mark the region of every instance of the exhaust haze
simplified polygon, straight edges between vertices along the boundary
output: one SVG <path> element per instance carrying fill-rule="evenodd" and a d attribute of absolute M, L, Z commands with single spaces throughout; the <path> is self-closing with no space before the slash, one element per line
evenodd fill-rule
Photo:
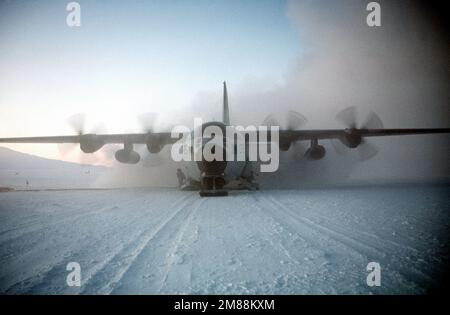
<path fill-rule="evenodd" d="M 229 84 L 230 113 L 232 125 L 260 124 L 268 114 L 274 114 L 282 126 L 288 110 L 297 110 L 310 120 L 305 128 L 321 129 L 346 127 L 335 121 L 335 115 L 346 107 L 355 106 L 360 111 L 359 123 L 363 122 L 369 111 L 374 111 L 381 117 L 385 128 L 405 128 L 450 127 L 448 55 L 449 49 L 447 27 L 435 9 L 409 1 L 380 1 L 382 16 L 382 27 L 368 27 L 366 23 L 366 3 L 355 0 L 342 1 L 290 1 L 285 12 L 297 30 L 303 49 L 288 71 L 282 84 L 272 83 L 268 80 L 248 80 L 238 85 Z M 356 150 L 347 149 L 345 155 L 337 155 L 328 141 L 322 141 L 327 150 L 327 156 L 321 161 L 294 161 L 292 147 L 288 153 L 281 153 L 281 163 L 279 172 L 262 174 L 260 179 L 269 186 L 273 184 L 290 187 L 308 183 L 350 183 L 356 181 L 415 181 L 448 180 L 450 176 L 448 161 L 450 149 L 447 135 L 425 135 L 369 139 L 381 149 L 376 157 L 363 163 L 358 160 Z M 214 92 L 202 92 L 185 113 L 186 117 L 199 116 L 205 119 L 219 119 L 221 115 L 221 93 L 219 89 Z M 192 121 L 184 120 L 184 124 L 191 125 Z M 302 143 L 304 152 L 308 143 Z"/>

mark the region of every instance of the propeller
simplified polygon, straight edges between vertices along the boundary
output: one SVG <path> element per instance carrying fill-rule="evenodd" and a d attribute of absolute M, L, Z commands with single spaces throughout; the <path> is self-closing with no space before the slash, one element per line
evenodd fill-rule
<path fill-rule="evenodd" d="M 379 150 L 377 146 L 354 132 L 358 130 L 371 129 L 383 129 L 383 124 L 379 116 L 372 111 L 370 111 L 363 124 L 358 124 L 357 114 L 357 110 L 353 105 L 341 111 L 336 115 L 336 119 L 346 127 L 346 136 L 342 139 L 334 139 L 331 141 L 337 153 L 342 155 L 346 150 L 346 148 L 357 148 L 360 161 L 365 161 L 370 159 L 376 155 Z"/>
<path fill-rule="evenodd" d="M 150 138 L 155 131 L 155 127 L 159 124 L 158 119 L 159 115 L 155 112 L 146 112 L 138 116 L 138 120 L 144 132 L 148 134 Z M 159 154 L 161 152 L 151 153 L 148 148 L 143 155 L 143 167 L 154 167 L 161 166 L 164 162 L 164 158 Z"/>
<path fill-rule="evenodd" d="M 84 113 L 77 113 L 67 118 L 66 121 L 67 123 L 71 128 L 77 135 L 82 135 L 84 134 L 86 119 L 86 114 Z M 72 154 L 77 147 L 79 145 L 75 143 L 60 143 L 57 145 L 59 151 L 62 156 L 67 156 Z"/>
<path fill-rule="evenodd" d="M 154 132 L 156 123 L 157 122 L 158 114 L 155 112 L 146 112 L 138 116 L 138 120 L 142 128 L 146 133 L 150 133 Z"/>
<path fill-rule="evenodd" d="M 273 126 L 278 126 L 286 130 L 297 130 L 304 126 L 307 122 L 307 121 L 306 117 L 299 113 L 295 111 L 291 110 L 289 110 L 284 121 L 282 122 L 285 124 L 280 124 L 273 114 L 268 115 L 263 121 L 262 125 L 270 127 Z"/>
<path fill-rule="evenodd" d="M 79 135 L 81 135 L 85 133 L 86 118 L 87 117 L 85 113 L 77 113 L 67 118 L 67 122 L 74 132 L 75 132 Z"/>
<path fill-rule="evenodd" d="M 291 110 L 289 110 L 281 125 L 276 118 L 271 114 L 266 117 L 263 122 L 262 125 L 270 127 L 273 126 L 279 126 L 281 130 L 293 131 L 301 129 L 307 122 L 307 118 L 298 112 Z M 295 159 L 302 159 L 306 150 L 299 141 L 291 141 L 289 140 L 284 143 L 280 141 L 280 149 L 286 151 L 291 147 L 293 147 L 294 155 Z"/>
<path fill-rule="evenodd" d="M 295 111 L 291 110 L 289 112 L 288 110 L 287 123 L 287 130 L 297 130 L 304 126 L 307 122 L 307 118 L 301 114 Z"/>
<path fill-rule="evenodd" d="M 110 152 L 112 150 L 101 150 L 98 152 L 88 154 L 76 151 L 75 150 L 79 148 L 79 144 L 75 143 L 61 143 L 57 145 L 59 151 L 61 155 L 65 157 L 70 156 L 77 152 L 77 160 L 82 164 L 91 164 L 99 162 L 99 161 L 112 160 L 114 153 Z M 86 134 L 86 121 L 87 115 L 84 113 L 78 113 L 67 118 L 67 123 L 76 134 L 81 136 Z M 90 130 L 90 133 L 99 134 L 106 133 L 106 128 L 104 124 L 100 122 L 95 127 Z"/>

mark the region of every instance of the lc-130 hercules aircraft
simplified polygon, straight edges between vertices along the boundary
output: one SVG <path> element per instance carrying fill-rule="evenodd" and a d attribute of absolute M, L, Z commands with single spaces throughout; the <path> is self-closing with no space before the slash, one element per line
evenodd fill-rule
<path fill-rule="evenodd" d="M 290 111 L 288 117 L 287 128 L 279 130 L 278 147 L 280 151 L 287 151 L 297 141 L 309 141 L 310 145 L 305 154 L 305 158 L 313 160 L 320 160 L 325 156 L 326 152 L 325 148 L 319 144 L 319 140 L 331 139 L 350 149 L 358 149 L 361 160 L 367 160 L 376 154 L 377 149 L 366 140 L 370 137 L 391 136 L 421 134 L 450 133 L 450 128 L 430 129 L 384 129 L 381 120 L 375 113 L 371 112 L 365 123 L 357 125 L 355 107 L 350 107 L 337 114 L 336 118 L 347 126 L 343 129 L 332 129 L 312 130 L 298 129 L 306 120 L 301 114 Z M 81 150 L 85 153 L 94 153 L 107 144 L 123 144 L 123 149 L 115 151 L 115 158 L 119 163 L 135 164 L 139 162 L 141 156 L 132 148 L 136 144 L 145 144 L 150 153 L 159 153 L 165 145 L 172 145 L 181 138 L 172 137 L 170 132 L 153 132 L 151 128 L 147 133 L 119 134 L 85 134 L 80 130 L 79 135 L 38 137 L 0 138 L 0 143 L 53 143 L 57 144 L 68 143 L 79 144 Z M 199 184 L 190 187 L 195 187 L 200 190 L 200 196 L 224 196 L 228 194 L 229 176 L 225 176 L 230 167 L 231 161 L 209 160 L 204 158 L 193 162 L 200 172 L 200 179 L 192 181 Z M 225 143 L 226 127 L 230 125 L 227 90 L 225 81 L 224 83 L 223 100 L 223 114 L 222 121 L 203 122 L 202 131 L 209 126 L 214 126 L 222 130 L 223 139 L 222 143 Z M 279 126 L 273 117 L 269 116 L 264 122 L 264 126 Z M 262 142 L 260 132 L 256 130 L 256 136 L 257 142 Z M 212 138 L 208 137 L 201 140 L 202 147 Z M 247 177 L 249 184 L 252 180 L 253 175 Z M 225 154 L 226 146 L 222 146 L 221 151 Z M 247 159 L 243 168 L 245 171 L 247 164 Z M 252 137 L 247 137 L 244 141 L 248 141 Z M 271 140 L 265 138 L 266 143 Z"/>

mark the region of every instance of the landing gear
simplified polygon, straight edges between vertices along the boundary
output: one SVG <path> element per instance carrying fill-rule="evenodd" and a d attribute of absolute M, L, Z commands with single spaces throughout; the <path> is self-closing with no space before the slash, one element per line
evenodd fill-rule
<path fill-rule="evenodd" d="M 223 173 L 219 175 L 208 175 L 204 173 L 203 173 L 201 177 L 202 187 L 199 193 L 201 197 L 209 197 L 228 196 L 228 191 L 224 189 L 223 188 L 225 184 L 224 175 Z"/>

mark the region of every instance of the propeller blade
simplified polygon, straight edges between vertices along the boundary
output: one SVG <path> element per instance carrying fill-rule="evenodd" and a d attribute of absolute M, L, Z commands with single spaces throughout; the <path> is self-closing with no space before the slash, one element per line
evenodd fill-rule
<path fill-rule="evenodd" d="M 356 108 L 353 106 L 345 109 L 341 111 L 336 115 L 336 119 L 345 125 L 349 128 L 357 128 L 358 125 L 356 120 L 357 118 L 356 112 Z M 358 153 L 360 161 L 365 161 L 370 159 L 376 155 L 379 150 L 377 146 L 371 143 L 364 139 L 363 138 L 361 144 L 357 148 Z M 368 115 L 365 121 L 361 126 L 360 129 L 383 129 L 383 124 L 379 116 L 375 113 L 372 110 Z M 337 139 L 331 141 L 337 153 L 341 154 L 341 153 L 345 151 L 345 146 Z"/>
<path fill-rule="evenodd" d="M 307 121 L 306 117 L 296 111 L 290 110 L 289 112 L 288 110 L 287 121 L 287 129 L 290 130 L 295 130 L 299 129 L 304 126 L 307 122 Z"/>
<path fill-rule="evenodd" d="M 291 144 L 291 150 L 293 150 L 293 156 L 294 160 L 298 161 L 304 159 L 307 148 L 302 144 L 298 141 L 296 141 Z"/>
<path fill-rule="evenodd" d="M 144 113 L 138 116 L 138 119 L 143 129 L 147 132 L 153 132 L 155 127 L 155 125 L 157 118 L 158 114 L 154 112 L 146 112 L 148 113 Z"/>
<path fill-rule="evenodd" d="M 84 133 L 85 126 L 86 120 L 86 114 L 84 113 L 78 113 L 71 116 L 70 116 L 66 119 L 67 123 L 76 134 L 81 135 Z M 58 145 L 57 143 L 58 150 L 61 156 L 66 157 L 73 154 L 76 148 L 79 147 L 79 144 L 73 143 L 59 143 Z"/>
<path fill-rule="evenodd" d="M 336 116 L 336 120 L 337 120 L 341 123 L 348 128 L 356 128 L 357 124 L 356 123 L 357 119 L 356 114 L 356 109 L 354 106 L 350 106 L 339 112 Z"/>
<path fill-rule="evenodd" d="M 307 118 L 303 115 L 298 112 L 291 110 L 289 110 L 287 114 L 286 121 L 286 126 L 287 130 L 297 130 L 302 128 L 307 122 Z M 300 141 L 294 141 L 291 145 L 291 149 L 294 153 L 293 154 L 294 160 L 298 161 L 303 159 L 307 149 Z"/>
<path fill-rule="evenodd" d="M 267 116 L 262 123 L 263 126 L 271 127 L 272 126 L 280 126 L 280 125 L 277 120 L 276 120 L 272 114 L 271 114 Z"/>
<path fill-rule="evenodd" d="M 107 129 L 104 123 L 102 122 L 98 122 L 92 130 L 91 132 L 95 134 L 105 134 L 107 133 Z"/>
<path fill-rule="evenodd" d="M 365 122 L 362 126 L 363 129 L 381 129 L 383 128 L 383 124 L 380 118 L 377 114 L 372 111 L 371 111 L 368 116 Z"/>
<path fill-rule="evenodd" d="M 58 143 L 57 146 L 60 155 L 64 157 L 69 155 L 73 153 L 73 151 L 77 148 L 78 144 L 72 143 Z"/>
<path fill-rule="evenodd" d="M 285 126 L 281 126 L 279 122 L 275 118 L 272 114 L 266 117 L 263 122 L 262 125 L 270 127 L 273 126 L 279 126 L 280 128 L 293 131 L 294 130 L 298 130 L 306 124 L 307 120 L 303 115 L 295 111 L 291 110 L 287 113 L 286 119 L 283 121 Z M 289 150 L 293 153 L 292 157 L 296 160 L 302 159 L 306 150 L 304 146 L 298 141 L 293 141 Z"/>
<path fill-rule="evenodd" d="M 80 150 L 76 150 L 81 146 L 77 143 L 61 143 L 57 145 L 60 154 L 64 157 L 70 157 L 76 159 L 79 163 L 84 164 L 91 164 L 111 160 L 115 153 L 107 151 L 108 153 L 102 149 L 97 152 L 89 154 L 84 153 Z M 87 115 L 84 113 L 78 113 L 67 118 L 67 122 L 74 131 L 79 135 L 85 134 L 86 130 L 86 121 Z M 91 132 L 97 134 L 108 133 L 105 126 L 101 121 L 93 128 Z"/>
<path fill-rule="evenodd" d="M 334 149 L 339 155 L 344 155 L 342 154 L 346 153 L 348 148 L 338 139 L 331 139 L 330 141 Z"/>
<path fill-rule="evenodd" d="M 377 146 L 365 140 L 363 140 L 363 142 L 359 145 L 357 149 L 358 151 L 360 161 L 366 161 L 372 158 L 377 154 L 379 150 Z"/>
<path fill-rule="evenodd" d="M 271 126 L 278 126 L 281 128 L 283 127 L 288 130 L 296 130 L 304 126 L 307 122 L 307 121 L 306 117 L 296 111 L 290 110 L 287 115 L 286 120 L 286 126 L 281 126 L 281 125 L 275 117 L 271 114 L 266 117 L 262 123 L 262 125 L 270 127 Z"/>
<path fill-rule="evenodd" d="M 70 127 L 79 135 L 84 134 L 85 131 L 86 115 L 85 113 L 80 113 L 73 115 L 68 118 L 67 121 Z"/>

